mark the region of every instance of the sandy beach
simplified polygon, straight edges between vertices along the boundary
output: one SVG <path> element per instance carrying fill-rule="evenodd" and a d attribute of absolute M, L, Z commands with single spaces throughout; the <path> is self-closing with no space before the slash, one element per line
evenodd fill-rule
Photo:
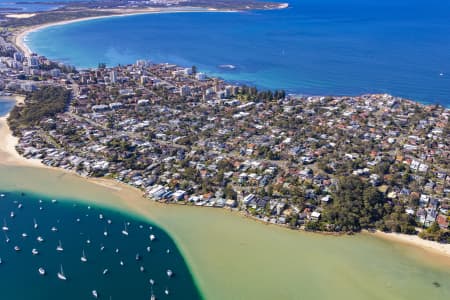
<path fill-rule="evenodd" d="M 28 34 L 35 31 L 41 30 L 48 27 L 59 26 L 74 23 L 98 19 L 122 17 L 137 15 L 170 13 L 175 13 L 216 12 L 228 13 L 238 12 L 235 10 L 221 10 L 213 8 L 206 8 L 187 7 L 183 8 L 159 8 L 137 9 L 134 10 L 130 9 L 121 9 L 99 10 L 96 11 L 104 11 L 106 15 L 102 16 L 89 17 L 70 20 L 57 22 L 53 22 L 24 28 L 15 33 L 14 42 L 18 48 L 28 56 L 29 56 L 33 53 L 26 43 L 25 39 Z M 31 14 L 26 17 L 33 17 Z"/>
<path fill-rule="evenodd" d="M 444 257 L 450 261 L 450 244 L 442 244 L 432 241 L 425 240 L 420 238 L 416 235 L 410 235 L 395 233 L 388 233 L 377 231 L 373 233 L 367 233 L 367 234 L 376 236 L 376 237 L 395 242 L 401 243 L 410 247 L 416 247 L 424 250 L 434 255 L 438 255 Z"/>
<path fill-rule="evenodd" d="M 15 165 L 25 166 L 40 167 L 44 167 L 40 161 L 36 160 L 29 160 L 19 155 L 16 150 L 15 147 L 18 141 L 18 138 L 14 137 L 7 123 L 8 114 L 7 116 L 0 117 L 0 160 L 2 164 Z M 19 104 L 23 104 L 24 98 L 23 96 L 14 96 L 8 97 L 12 100 L 16 101 L 16 105 Z"/>

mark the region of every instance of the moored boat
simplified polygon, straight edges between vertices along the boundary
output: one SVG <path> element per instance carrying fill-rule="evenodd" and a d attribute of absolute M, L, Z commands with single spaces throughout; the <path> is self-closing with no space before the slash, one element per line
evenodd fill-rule
<path fill-rule="evenodd" d="M 63 249 L 61 241 L 59 241 L 58 246 L 57 245 L 56 250 L 60 252 L 64 251 L 64 249 Z"/>
<path fill-rule="evenodd" d="M 61 263 L 60 267 L 60 271 L 57 273 L 57 277 L 61 280 L 66 281 L 67 279 L 66 275 L 64 273 L 63 267 Z"/>
<path fill-rule="evenodd" d="M 127 228 L 127 223 L 124 223 L 124 229 L 122 230 L 122 234 L 126 236 L 130 235 L 129 234 Z"/>
<path fill-rule="evenodd" d="M 84 249 L 83 249 L 81 258 L 79 259 L 83 262 L 87 262 L 87 257 L 86 257 Z"/>
<path fill-rule="evenodd" d="M 172 277 L 173 275 L 173 271 L 170 269 L 169 268 L 166 272 L 166 273 L 168 277 Z"/>

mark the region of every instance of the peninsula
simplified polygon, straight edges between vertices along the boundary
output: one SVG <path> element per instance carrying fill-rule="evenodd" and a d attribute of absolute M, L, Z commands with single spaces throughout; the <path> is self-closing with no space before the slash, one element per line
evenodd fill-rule
<path fill-rule="evenodd" d="M 218 78 L 212 78 L 193 67 L 159 64 L 141 60 L 132 65 L 109 68 L 102 64 L 91 70 L 79 70 L 32 53 L 21 44 L 9 44 L 25 28 L 17 27 L 16 35 L 3 31 L 1 47 L 3 70 L 1 78 L 3 90 L 26 95 L 24 106 L 18 106 L 10 114 L 9 125 L 19 140 L 17 151 L 25 157 L 39 160 L 46 165 L 73 171 L 84 176 L 111 178 L 138 188 L 150 199 L 161 202 L 231 209 L 261 221 L 298 229 L 336 233 L 353 233 L 363 229 L 412 234 L 442 243 L 449 243 L 450 147 L 450 110 L 439 106 L 428 106 L 389 95 L 368 95 L 349 97 L 287 95 L 284 91 L 259 91 L 253 87 L 230 84 Z M 25 20 L 14 18 L 14 22 Z"/>

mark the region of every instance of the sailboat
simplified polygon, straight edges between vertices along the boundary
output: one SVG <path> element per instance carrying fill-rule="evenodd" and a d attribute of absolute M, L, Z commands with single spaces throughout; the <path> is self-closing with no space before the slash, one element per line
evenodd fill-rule
<path fill-rule="evenodd" d="M 152 234 L 149 236 L 149 237 L 151 241 L 155 240 L 156 238 L 156 236 Z"/>
<path fill-rule="evenodd" d="M 166 295 L 169 295 L 169 291 L 167 287 L 164 292 Z"/>
<path fill-rule="evenodd" d="M 44 240 L 41 236 L 38 236 L 37 239 L 37 241 L 41 243 L 45 241 Z"/>
<path fill-rule="evenodd" d="M 60 266 L 60 272 L 57 273 L 57 277 L 61 280 L 62 280 L 66 281 L 67 279 L 67 277 L 65 276 L 62 264 Z"/>
<path fill-rule="evenodd" d="M 173 275 L 173 271 L 170 269 L 169 268 L 166 272 L 166 273 L 168 277 L 172 277 Z"/>
<path fill-rule="evenodd" d="M 87 262 L 87 257 L 86 257 L 84 249 L 83 249 L 81 258 L 79 259 L 83 262 Z"/>
<path fill-rule="evenodd" d="M 34 229 L 38 229 L 38 225 L 35 218 L 34 220 L 33 218 L 34 228 Z"/>
<path fill-rule="evenodd" d="M 59 243 L 56 249 L 56 250 L 60 252 L 64 251 L 64 249 L 63 249 L 61 241 L 59 239 Z"/>
<path fill-rule="evenodd" d="M 98 294 L 96 290 L 92 290 L 92 294 L 95 299 L 99 298 L 98 297 Z"/>
<path fill-rule="evenodd" d="M 46 273 L 45 269 L 42 267 L 41 266 L 38 270 L 39 274 L 42 276 L 44 276 Z"/>
<path fill-rule="evenodd" d="M 105 230 L 104 230 L 103 234 L 106 238 L 108 236 L 108 232 L 106 228 L 106 225 L 105 228 Z"/>
<path fill-rule="evenodd" d="M 122 234 L 126 236 L 130 235 L 129 234 L 127 230 L 127 225 L 128 224 L 124 223 L 124 230 L 122 230 Z"/>
<path fill-rule="evenodd" d="M 10 242 L 10 240 L 7 234 L 5 233 L 4 232 L 5 238 L 5 242 L 8 243 Z"/>
<path fill-rule="evenodd" d="M 2 228 L 3 231 L 9 231 L 9 226 L 8 228 L 5 218 L 4 220 L 4 224 Z"/>
<path fill-rule="evenodd" d="M 33 248 L 32 250 L 32 254 L 34 255 L 38 255 L 39 253 L 37 249 Z"/>

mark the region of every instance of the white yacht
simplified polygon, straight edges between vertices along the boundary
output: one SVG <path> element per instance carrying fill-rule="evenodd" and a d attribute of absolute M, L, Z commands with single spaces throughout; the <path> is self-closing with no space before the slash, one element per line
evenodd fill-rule
<path fill-rule="evenodd" d="M 5 238 L 5 242 L 8 243 L 10 242 L 10 240 L 7 234 L 5 233 L 4 232 Z"/>
<path fill-rule="evenodd" d="M 92 290 L 92 295 L 96 300 L 98 298 L 98 294 L 96 290 Z"/>
<path fill-rule="evenodd" d="M 44 238 L 40 236 L 38 236 L 36 240 L 41 243 L 44 242 Z"/>
<path fill-rule="evenodd" d="M 52 232 L 57 232 L 58 230 L 54 225 L 51 229 Z"/>
<path fill-rule="evenodd" d="M 105 227 L 105 232 L 104 230 L 103 234 L 106 238 L 108 235 L 108 233 Z"/>
<path fill-rule="evenodd" d="M 12 211 L 11 210 L 10 217 L 13 218 L 15 217 L 15 213 Z"/>
<path fill-rule="evenodd" d="M 156 300 L 156 297 L 153 292 L 153 288 L 151 288 L 151 296 L 150 300 Z"/>
<path fill-rule="evenodd" d="M 141 258 L 140 254 L 138 252 L 135 257 L 136 261 L 139 261 Z"/>
<path fill-rule="evenodd" d="M 108 224 L 111 224 L 112 222 L 109 218 L 107 221 Z"/>
<path fill-rule="evenodd" d="M 22 236 L 24 238 L 28 237 L 28 234 L 26 233 L 22 233 L 21 237 Z"/>
<path fill-rule="evenodd" d="M 39 253 L 37 249 L 33 248 L 32 250 L 32 254 L 34 255 L 38 255 Z"/>
<path fill-rule="evenodd" d="M 59 243 L 56 249 L 56 250 L 60 252 L 64 251 L 64 249 L 63 249 L 61 241 L 59 239 Z"/>
<path fill-rule="evenodd" d="M 169 295 L 169 291 L 167 287 L 164 292 L 166 295 Z"/>
<path fill-rule="evenodd" d="M 43 276 L 46 275 L 46 271 L 45 270 L 43 267 L 40 267 L 38 270 L 39 274 Z"/>
<path fill-rule="evenodd" d="M 67 281 L 65 280 L 67 280 L 67 278 L 64 273 L 63 267 L 64 266 L 60 265 L 60 272 L 57 273 L 57 277 L 61 280 Z"/>
<path fill-rule="evenodd" d="M 166 253 L 169 254 L 170 253 L 170 249 L 166 249 Z"/>
<path fill-rule="evenodd" d="M 8 227 L 5 219 L 4 218 L 4 223 L 2 229 L 4 231 L 9 231 L 9 227 Z"/>
<path fill-rule="evenodd" d="M 21 203 L 20 204 L 19 202 L 18 207 L 20 210 L 23 206 L 23 204 Z"/>
<path fill-rule="evenodd" d="M 120 261 L 120 266 L 124 266 L 124 262 L 122 261 Z"/>
<path fill-rule="evenodd" d="M 142 272 L 146 271 L 145 270 L 144 266 L 140 266 L 140 271 Z"/>
<path fill-rule="evenodd" d="M 101 253 L 103 250 L 104 252 L 105 246 L 102 245 L 100 248 Z"/>
<path fill-rule="evenodd" d="M 104 218 L 103 214 L 100 213 L 99 215 L 99 219 L 102 220 Z"/>
<path fill-rule="evenodd" d="M 87 262 L 87 257 L 86 257 L 84 249 L 83 249 L 81 258 L 79 259 L 83 262 Z"/>
<path fill-rule="evenodd" d="M 0 197 L 3 198 L 5 197 L 5 194 L 0 194 Z"/>
<path fill-rule="evenodd" d="M 104 269 L 102 273 L 103 275 L 107 275 L 109 271 L 107 268 L 105 269 Z"/>
<path fill-rule="evenodd" d="M 17 252 L 21 251 L 20 247 L 18 246 L 14 246 L 14 250 Z"/>
<path fill-rule="evenodd" d="M 156 238 L 156 236 L 152 234 L 149 236 L 149 237 L 151 241 L 155 240 Z"/>
<path fill-rule="evenodd" d="M 173 275 L 173 271 L 170 269 L 169 268 L 166 272 L 166 273 L 168 277 L 172 277 Z"/>
<path fill-rule="evenodd" d="M 34 226 L 33 224 L 34 229 L 38 229 L 38 225 L 36 219 L 33 219 L 33 222 Z"/>
<path fill-rule="evenodd" d="M 129 234 L 127 230 L 127 225 L 128 224 L 124 223 L 124 229 L 122 230 L 122 234 L 126 236 L 130 235 Z"/>
<path fill-rule="evenodd" d="M 154 285 L 154 280 L 152 279 L 150 279 L 149 282 L 151 285 Z"/>
<path fill-rule="evenodd" d="M 146 250 L 148 251 L 146 252 L 151 252 L 151 247 L 149 246 L 147 246 Z"/>
<path fill-rule="evenodd" d="M 52 199 L 51 202 L 53 203 L 57 203 L 57 200 L 56 199 Z"/>

